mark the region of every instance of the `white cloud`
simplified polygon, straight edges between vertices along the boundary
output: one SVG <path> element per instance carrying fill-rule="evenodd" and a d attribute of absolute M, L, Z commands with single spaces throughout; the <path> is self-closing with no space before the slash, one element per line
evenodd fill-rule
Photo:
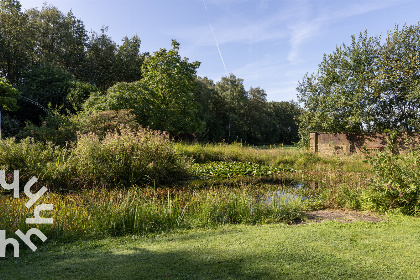
<path fill-rule="evenodd" d="M 391 0 L 382 0 L 378 1 L 358 1 L 340 2 L 345 4 L 335 8 L 334 5 L 323 5 L 319 10 L 319 15 L 314 15 L 314 2 L 310 2 L 304 1 L 300 2 L 302 9 L 299 16 L 296 20 L 296 23 L 289 24 L 288 28 L 290 31 L 290 50 L 288 54 L 288 58 L 289 62 L 296 64 L 300 62 L 300 51 L 304 43 L 315 37 L 328 27 L 334 20 L 343 20 L 350 17 L 363 14 L 396 5 L 401 3 L 401 1 Z M 321 2 L 315 2 L 319 5 Z"/>

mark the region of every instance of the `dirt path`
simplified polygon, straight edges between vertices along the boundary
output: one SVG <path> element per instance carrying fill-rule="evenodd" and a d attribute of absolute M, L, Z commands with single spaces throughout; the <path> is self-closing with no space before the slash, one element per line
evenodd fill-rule
<path fill-rule="evenodd" d="M 379 222 L 387 220 L 382 216 L 372 212 L 361 211 L 361 212 L 345 210 L 336 210 L 328 209 L 326 210 L 322 210 L 314 211 L 306 213 L 308 222 L 317 222 L 317 223 L 330 220 L 334 220 L 338 222 L 347 223 L 351 223 L 357 221 Z"/>

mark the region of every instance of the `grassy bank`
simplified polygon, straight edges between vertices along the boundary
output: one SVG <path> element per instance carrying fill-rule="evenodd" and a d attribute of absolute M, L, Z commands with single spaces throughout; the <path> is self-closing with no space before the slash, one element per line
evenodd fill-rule
<path fill-rule="evenodd" d="M 420 234 L 418 230 L 420 223 L 418 218 L 398 216 L 388 216 L 388 221 L 378 223 L 360 222 L 349 224 L 333 222 L 315 223 L 293 226 L 280 224 L 253 226 L 239 225 L 226 225 L 215 229 L 179 231 L 145 237 L 131 236 L 84 241 L 64 244 L 48 240 L 37 251 L 24 254 L 18 259 L 10 258 L 1 260 L 0 273 L 3 279 L 169 279 L 420 279 L 420 254 Z"/>
<path fill-rule="evenodd" d="M 265 224 L 282 222 L 292 223 L 302 218 L 305 211 L 323 208 L 335 208 L 362 209 L 361 194 L 366 188 L 366 182 L 370 172 L 366 167 L 362 172 L 360 166 L 365 166 L 360 157 L 343 158 L 337 157 L 323 157 L 295 149 L 284 149 L 280 147 L 272 149 L 260 149 L 238 145 L 192 145 L 176 144 L 171 153 L 194 163 L 188 165 L 189 180 L 179 181 L 172 185 L 127 186 L 86 188 L 62 192 L 50 192 L 41 203 L 54 204 L 54 212 L 43 212 L 43 217 L 52 217 L 54 221 L 53 225 L 42 225 L 38 227 L 50 238 L 64 241 L 88 237 L 92 238 L 133 234 L 144 234 L 179 229 L 207 228 L 228 224 Z M 33 209 L 26 209 L 24 196 L 18 200 L 13 198 L 10 193 L 0 196 L 0 226 L 10 235 L 19 229 L 25 232 L 31 227 L 25 223 L 25 218 L 31 216 Z M 82 147 L 92 147 L 90 143 Z M 78 161 L 76 166 L 84 166 Z M 116 168 L 111 172 L 118 174 Z M 114 157 L 119 156 L 113 151 Z"/>

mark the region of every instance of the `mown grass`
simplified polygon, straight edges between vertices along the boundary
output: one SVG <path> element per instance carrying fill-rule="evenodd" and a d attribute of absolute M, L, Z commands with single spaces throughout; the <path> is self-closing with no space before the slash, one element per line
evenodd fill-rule
<path fill-rule="evenodd" d="M 395 216 L 387 216 L 388 221 L 378 223 L 360 222 L 349 224 L 333 222 L 315 223 L 293 226 L 278 224 L 253 226 L 241 225 L 227 225 L 212 229 L 201 229 L 176 231 L 148 236 L 130 236 L 63 243 L 48 240 L 36 252 L 24 254 L 19 258 L 7 258 L 1 260 L 0 273 L 2 279 L 186 279 L 420 279 L 420 257 L 418 253 L 420 249 L 420 219 L 411 217 Z"/>

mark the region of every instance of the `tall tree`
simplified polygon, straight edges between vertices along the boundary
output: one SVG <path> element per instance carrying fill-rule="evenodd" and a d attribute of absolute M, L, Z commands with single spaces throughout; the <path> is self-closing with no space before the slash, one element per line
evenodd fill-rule
<path fill-rule="evenodd" d="M 194 92 L 194 99 L 198 104 L 197 118 L 201 121 L 200 132 L 200 137 L 201 141 L 216 142 L 220 142 L 224 140 L 226 136 L 226 128 L 228 124 L 227 105 L 220 93 L 216 90 L 214 82 L 206 77 L 202 78 L 197 78 L 196 85 Z"/>
<path fill-rule="evenodd" d="M 377 113 L 374 120 L 377 125 L 378 129 L 395 129 L 409 131 L 420 128 L 413 124 L 419 121 L 420 97 L 419 87 L 420 83 L 420 25 L 413 25 L 409 26 L 405 25 L 400 30 L 397 24 L 393 32 L 388 32 L 388 35 L 379 51 L 378 57 L 376 61 L 376 74 L 373 79 L 372 86 L 376 100 Z"/>
<path fill-rule="evenodd" d="M 17 102 L 17 98 L 18 98 L 20 94 L 18 90 L 14 88 L 4 79 L 0 79 L 0 139 L 2 139 L 2 133 L 1 124 L 2 116 L 1 114 L 2 110 L 8 110 L 12 111 L 18 109 Z"/>
<path fill-rule="evenodd" d="M 80 79 L 83 74 L 82 69 L 85 64 L 85 50 L 88 38 L 83 22 L 75 17 L 71 11 L 65 15 L 55 7 L 50 5 L 44 4 L 41 10 L 31 9 L 26 12 L 33 35 L 34 48 L 33 61 L 36 63 L 46 63 L 59 65 Z"/>
<path fill-rule="evenodd" d="M 268 106 L 267 100 L 267 96 L 266 91 L 258 87 L 256 88 L 251 87 L 248 91 L 248 97 L 249 99 L 245 107 L 246 114 L 244 115 L 247 128 L 246 130 L 247 132 L 247 142 L 255 144 L 264 144 L 272 142 L 267 138 L 274 135 L 269 135 L 270 126 L 272 126 L 274 121 Z"/>
<path fill-rule="evenodd" d="M 382 131 L 386 129 L 405 131 L 420 130 L 420 114 L 420 93 L 419 89 L 420 71 L 420 24 L 409 26 L 405 25 L 401 30 L 396 26 L 393 32 L 389 32 L 387 37 L 384 41 L 379 37 L 368 37 L 367 32 L 361 33 L 357 41 L 354 35 L 352 42 L 349 46 L 343 45 L 330 55 L 325 55 L 317 74 L 306 75 L 300 83 L 297 89 L 299 93 L 299 101 L 303 103 L 305 110 L 300 119 L 301 123 L 300 132 L 303 140 L 308 141 L 308 131 L 315 130 L 329 132 L 347 132 Z"/>
<path fill-rule="evenodd" d="M 288 102 L 284 101 L 281 102 L 269 102 L 268 104 L 271 112 L 272 112 L 274 121 L 272 127 L 265 132 L 271 135 L 271 143 L 296 144 L 299 140 L 299 124 L 298 120 L 302 112 L 301 108 L 299 107 L 298 103 L 291 101 Z"/>
<path fill-rule="evenodd" d="M 0 2 L 0 77 L 3 77 L 7 79 L 14 85 L 19 82 L 22 74 L 25 70 L 30 62 L 33 51 L 33 46 L 31 30 L 28 26 L 28 20 L 26 15 L 21 10 L 21 4 L 16 0 L 4 0 Z"/>
<path fill-rule="evenodd" d="M 225 139 L 229 142 L 242 140 L 246 140 L 246 136 L 245 109 L 248 98 L 247 92 L 244 87 L 243 83 L 243 79 L 239 78 L 232 74 L 227 77 L 222 77 L 221 81 L 216 83 L 216 89 L 220 94 L 226 103 L 227 106 L 228 122 L 225 128 Z"/>
<path fill-rule="evenodd" d="M 96 86 L 103 92 L 117 82 L 117 78 L 116 67 L 115 67 L 117 60 L 116 56 L 117 52 L 117 45 L 110 37 L 106 35 L 107 27 L 103 27 L 101 30 L 101 34 L 93 33 L 87 48 L 87 64 L 85 76 L 85 81 L 90 83 Z"/>
<path fill-rule="evenodd" d="M 141 73 L 141 68 L 144 58 L 140 51 L 141 39 L 137 36 L 133 36 L 132 38 L 124 37 L 122 45 L 118 47 L 116 55 L 116 68 L 117 78 L 118 82 L 132 82 L 140 80 L 142 76 Z"/>
<path fill-rule="evenodd" d="M 196 117 L 197 105 L 194 101 L 193 90 L 195 86 L 196 70 L 201 63 L 195 62 L 190 63 L 187 58 L 181 58 L 179 51 L 180 44 L 176 41 L 172 39 L 172 49 L 168 50 L 163 48 L 146 57 L 142 66 L 143 83 L 155 93 L 154 103 L 152 109 L 154 113 L 151 120 L 151 127 L 153 128 L 167 131 L 175 136 L 180 136 L 196 132 L 199 128 L 199 121 Z"/>

